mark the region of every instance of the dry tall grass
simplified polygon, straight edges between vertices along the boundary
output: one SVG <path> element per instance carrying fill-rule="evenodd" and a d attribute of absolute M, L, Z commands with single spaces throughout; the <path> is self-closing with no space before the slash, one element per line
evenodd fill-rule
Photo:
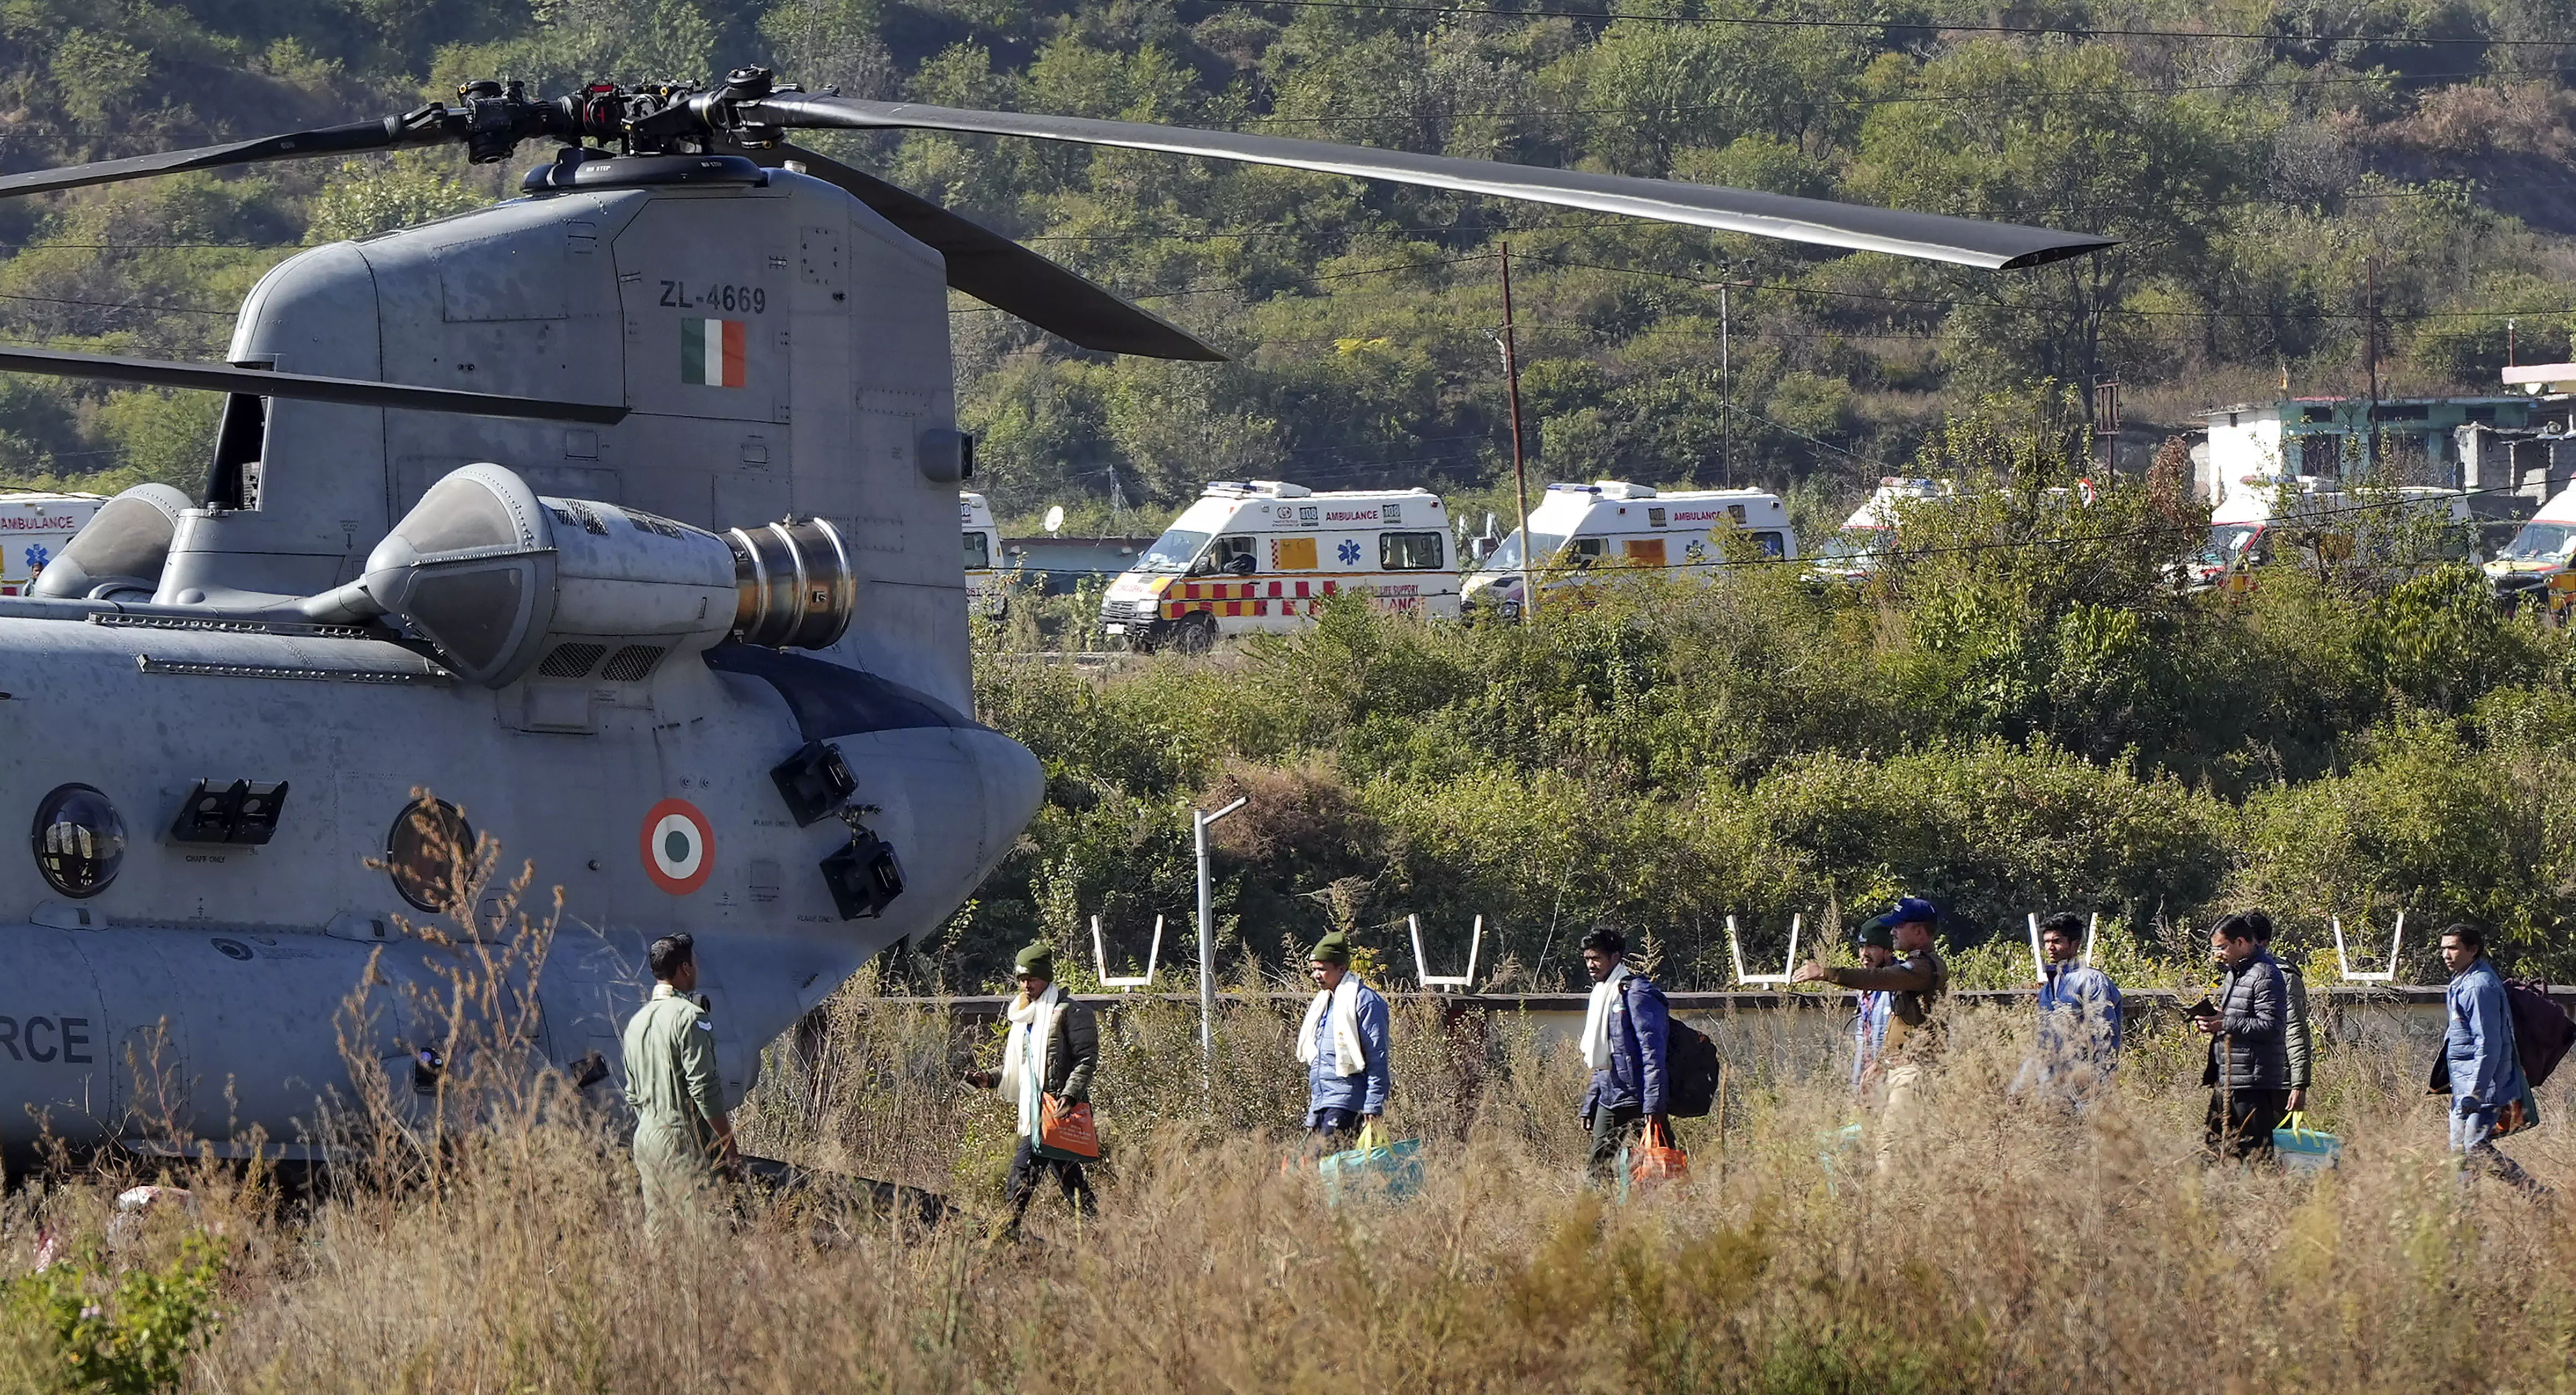
<path fill-rule="evenodd" d="M 1884 1182 L 1819 1156 L 1853 1109 L 1812 1022 L 1731 1026 L 1727 1117 L 1691 1125 L 1692 1181 L 1620 1207 L 1580 1185 L 1574 1065 L 1517 1024 L 1404 1010 L 1397 1121 L 1427 1140 L 1429 1184 L 1410 1204 L 1326 1207 L 1311 1177 L 1280 1168 L 1300 1089 L 1283 1012 L 1243 1010 L 1228 1020 L 1214 1106 L 1203 1105 L 1191 1017 L 1150 1006 L 1107 1019 L 1099 1100 L 1115 1158 L 1099 1172 L 1104 1213 L 1083 1226 L 1042 1196 L 1026 1244 L 992 1247 L 970 1223 L 923 1235 L 792 1206 L 752 1206 L 737 1224 L 648 1239 L 623 1152 L 556 1097 L 463 1144 L 433 1183 L 295 1209 L 212 1173 L 200 1180 L 201 1218 L 170 1214 L 121 1243 L 118 1263 L 153 1263 L 200 1224 L 231 1245 L 221 1329 L 188 1378 L 203 1390 L 553 1391 L 1144 1390 L 2415 1391 L 2565 1388 L 2576 1325 L 2576 1260 L 2567 1213 L 2455 1177 L 2435 1106 L 2415 1093 L 2423 1052 L 2363 1023 L 2324 1054 L 2320 1108 L 2350 1143 L 2342 1170 L 2315 1180 L 2202 1169 L 2196 1052 L 2178 1033 L 2146 1032 L 2110 1101 L 2082 1122 L 2004 1096 L 2028 1034 L 2021 1014 L 1970 1014 L 1904 1173 Z M 798 1063 L 781 1054 L 742 1124 L 753 1148 L 994 1203 L 1008 1125 L 998 1101 L 952 1085 L 963 1049 L 939 1015 L 891 1010 L 850 992 Z M 20 1200 L 9 1215 L 6 1273 L 23 1271 L 36 1220 L 97 1234 L 112 1178 Z M 2548 1126 L 2511 1149 L 2549 1182 L 2576 1186 L 2561 1100 Z M 0 1361 L 32 1383 L 42 1362 Z"/>

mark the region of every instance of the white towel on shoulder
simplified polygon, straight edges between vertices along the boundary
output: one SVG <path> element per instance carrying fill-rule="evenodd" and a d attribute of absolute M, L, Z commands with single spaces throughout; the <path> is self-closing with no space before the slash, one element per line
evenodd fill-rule
<path fill-rule="evenodd" d="M 1346 972 L 1335 989 L 1318 991 L 1310 1003 L 1299 1033 L 1298 1059 L 1310 1066 L 1318 1057 L 1317 1037 L 1327 1002 L 1332 1004 L 1332 1025 L 1337 1075 L 1344 1077 L 1358 1075 L 1366 1069 L 1366 1057 L 1357 1022 L 1359 980 L 1356 974 Z"/>
<path fill-rule="evenodd" d="M 1047 1055 L 1054 1018 L 1065 997 L 1061 986 L 1052 984 L 1036 1001 L 1012 1006 L 1007 1013 L 1012 1027 L 1007 1039 L 998 1088 L 999 1092 L 1014 1100 L 1019 1108 L 1018 1133 L 1034 1139 L 1038 1131 L 1039 1098 L 1046 1077 Z M 1023 1049 L 1024 1036 L 1035 1043 L 1033 1049 Z"/>
<path fill-rule="evenodd" d="M 1587 1068 L 1597 1071 L 1608 1068 L 1611 1060 L 1611 1044 L 1609 1038 L 1609 1022 L 1612 1008 L 1624 980 L 1631 976 L 1630 970 L 1623 964 L 1614 967 L 1612 973 L 1592 988 L 1580 1042 Z"/>

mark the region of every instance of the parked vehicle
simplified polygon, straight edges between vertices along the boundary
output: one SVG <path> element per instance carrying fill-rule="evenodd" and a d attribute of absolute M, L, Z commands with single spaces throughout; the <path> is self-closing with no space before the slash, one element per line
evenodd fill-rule
<path fill-rule="evenodd" d="M 1552 483 L 1529 516 L 1530 570 L 1548 593 L 1591 585 L 1603 571 L 1638 567 L 1702 579 L 1714 579 L 1730 561 L 1793 559 L 1801 554 L 1783 502 L 1775 495 L 1755 489 L 1660 491 L 1651 486 L 1608 480 L 1586 484 Z M 1466 583 L 1462 605 L 1511 617 L 1522 610 L 1522 533 L 1517 528 L 1486 555 Z M 1739 540 L 1746 552 L 1730 554 L 1729 539 Z"/>
<path fill-rule="evenodd" d="M 2514 606 L 2545 601 L 2551 614 L 2562 617 L 2576 601 L 2576 573 L 2570 570 L 2571 558 L 2576 558 L 2576 486 L 2552 496 L 2483 569 L 2500 600 Z"/>
<path fill-rule="evenodd" d="M 1814 553 L 1813 574 L 1835 580 L 1860 581 L 1874 574 L 1894 545 L 1900 513 L 1908 505 L 1919 501 L 1956 498 L 1953 484 L 1928 478 L 1886 476 L 1882 478 L 1868 499 L 1852 513 L 1843 526 Z"/>
<path fill-rule="evenodd" d="M 1320 601 L 1337 593 L 1362 593 L 1384 608 L 1454 620 L 1460 605 L 1459 571 L 1441 498 L 1423 489 L 1321 492 L 1277 481 L 1215 482 L 1107 590 L 1100 614 L 1104 632 L 1142 653 L 1168 645 L 1189 652 L 1202 652 L 1221 637 L 1261 631 L 1289 631 L 1309 624 Z"/>
<path fill-rule="evenodd" d="M 2248 478 L 2215 509 L 2205 548 L 2189 566 L 2185 582 L 2190 589 L 2251 589 L 2257 569 L 2275 560 L 2304 560 L 2322 569 L 2347 575 L 2388 572 L 2434 558 L 2464 559 L 2471 555 L 2471 514 L 2462 491 L 2426 486 L 2347 490 L 2341 481 L 2320 477 Z"/>
<path fill-rule="evenodd" d="M 73 493 L 0 492 L 0 595 L 24 595 L 48 563 L 106 501 L 103 496 Z"/>
<path fill-rule="evenodd" d="M 1005 577 L 996 565 L 1000 552 L 998 529 L 986 498 L 979 493 L 960 491 L 964 568 L 969 614 L 995 618 L 1004 613 L 1007 600 Z"/>

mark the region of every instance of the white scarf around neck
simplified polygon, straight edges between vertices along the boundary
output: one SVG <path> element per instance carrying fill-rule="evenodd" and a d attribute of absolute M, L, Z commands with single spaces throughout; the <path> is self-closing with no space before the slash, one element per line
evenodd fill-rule
<path fill-rule="evenodd" d="M 1019 1108 L 1018 1133 L 1034 1138 L 1038 1130 L 1038 1098 L 1047 1074 L 1047 1056 L 1054 1020 L 1065 997 L 1061 986 L 1052 984 L 1035 1001 L 1013 1004 L 1007 1015 L 1012 1027 L 1007 1039 L 999 1083 L 1000 1092 L 1015 1100 Z M 1024 1049 L 1023 1041 L 1035 1041 L 1034 1049 Z"/>
<path fill-rule="evenodd" d="M 1623 964 L 1616 966 L 1608 977 L 1595 985 L 1591 992 L 1580 1042 L 1587 1067 L 1596 1071 L 1608 1068 L 1611 1060 L 1611 1043 L 1609 1039 L 1609 1023 L 1612 1005 L 1631 971 Z"/>
<path fill-rule="evenodd" d="M 1362 1074 L 1367 1063 L 1357 1024 L 1359 977 L 1347 970 L 1334 990 L 1319 990 L 1311 1001 L 1299 1033 L 1298 1060 L 1311 1065 L 1317 1058 L 1319 1028 L 1328 1000 L 1332 1008 L 1331 1024 L 1336 1061 L 1335 1070 L 1341 1078 Z"/>

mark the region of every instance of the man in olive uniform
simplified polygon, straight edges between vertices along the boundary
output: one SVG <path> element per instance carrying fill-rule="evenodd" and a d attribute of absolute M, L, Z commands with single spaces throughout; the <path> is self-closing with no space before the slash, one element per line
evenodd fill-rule
<path fill-rule="evenodd" d="M 723 1106 L 712 1023 L 704 1006 L 690 995 L 698 983 L 692 936 L 680 933 L 653 941 L 647 956 L 656 983 L 648 1003 L 627 1023 L 621 1040 L 627 1075 L 627 1099 L 637 1118 L 633 1149 L 649 1218 L 655 1222 L 690 1203 L 720 1169 L 732 1171 L 738 1164 L 729 1117 Z"/>
<path fill-rule="evenodd" d="M 1879 1127 L 1877 1167 L 1882 1176 L 1891 1171 L 1896 1145 L 1920 1124 L 1920 1094 L 1928 1067 L 1936 1064 L 1944 1044 L 1944 1007 L 1949 987 L 1946 965 L 1936 950 L 1937 909 L 1927 900 L 1907 895 L 1881 919 L 1889 927 L 1898 961 L 1885 967 L 1828 966 L 1816 961 L 1800 967 L 1792 977 L 1799 982 L 1822 981 L 1853 989 L 1892 993 L 1889 1022 L 1882 1051 L 1884 1093 Z"/>

